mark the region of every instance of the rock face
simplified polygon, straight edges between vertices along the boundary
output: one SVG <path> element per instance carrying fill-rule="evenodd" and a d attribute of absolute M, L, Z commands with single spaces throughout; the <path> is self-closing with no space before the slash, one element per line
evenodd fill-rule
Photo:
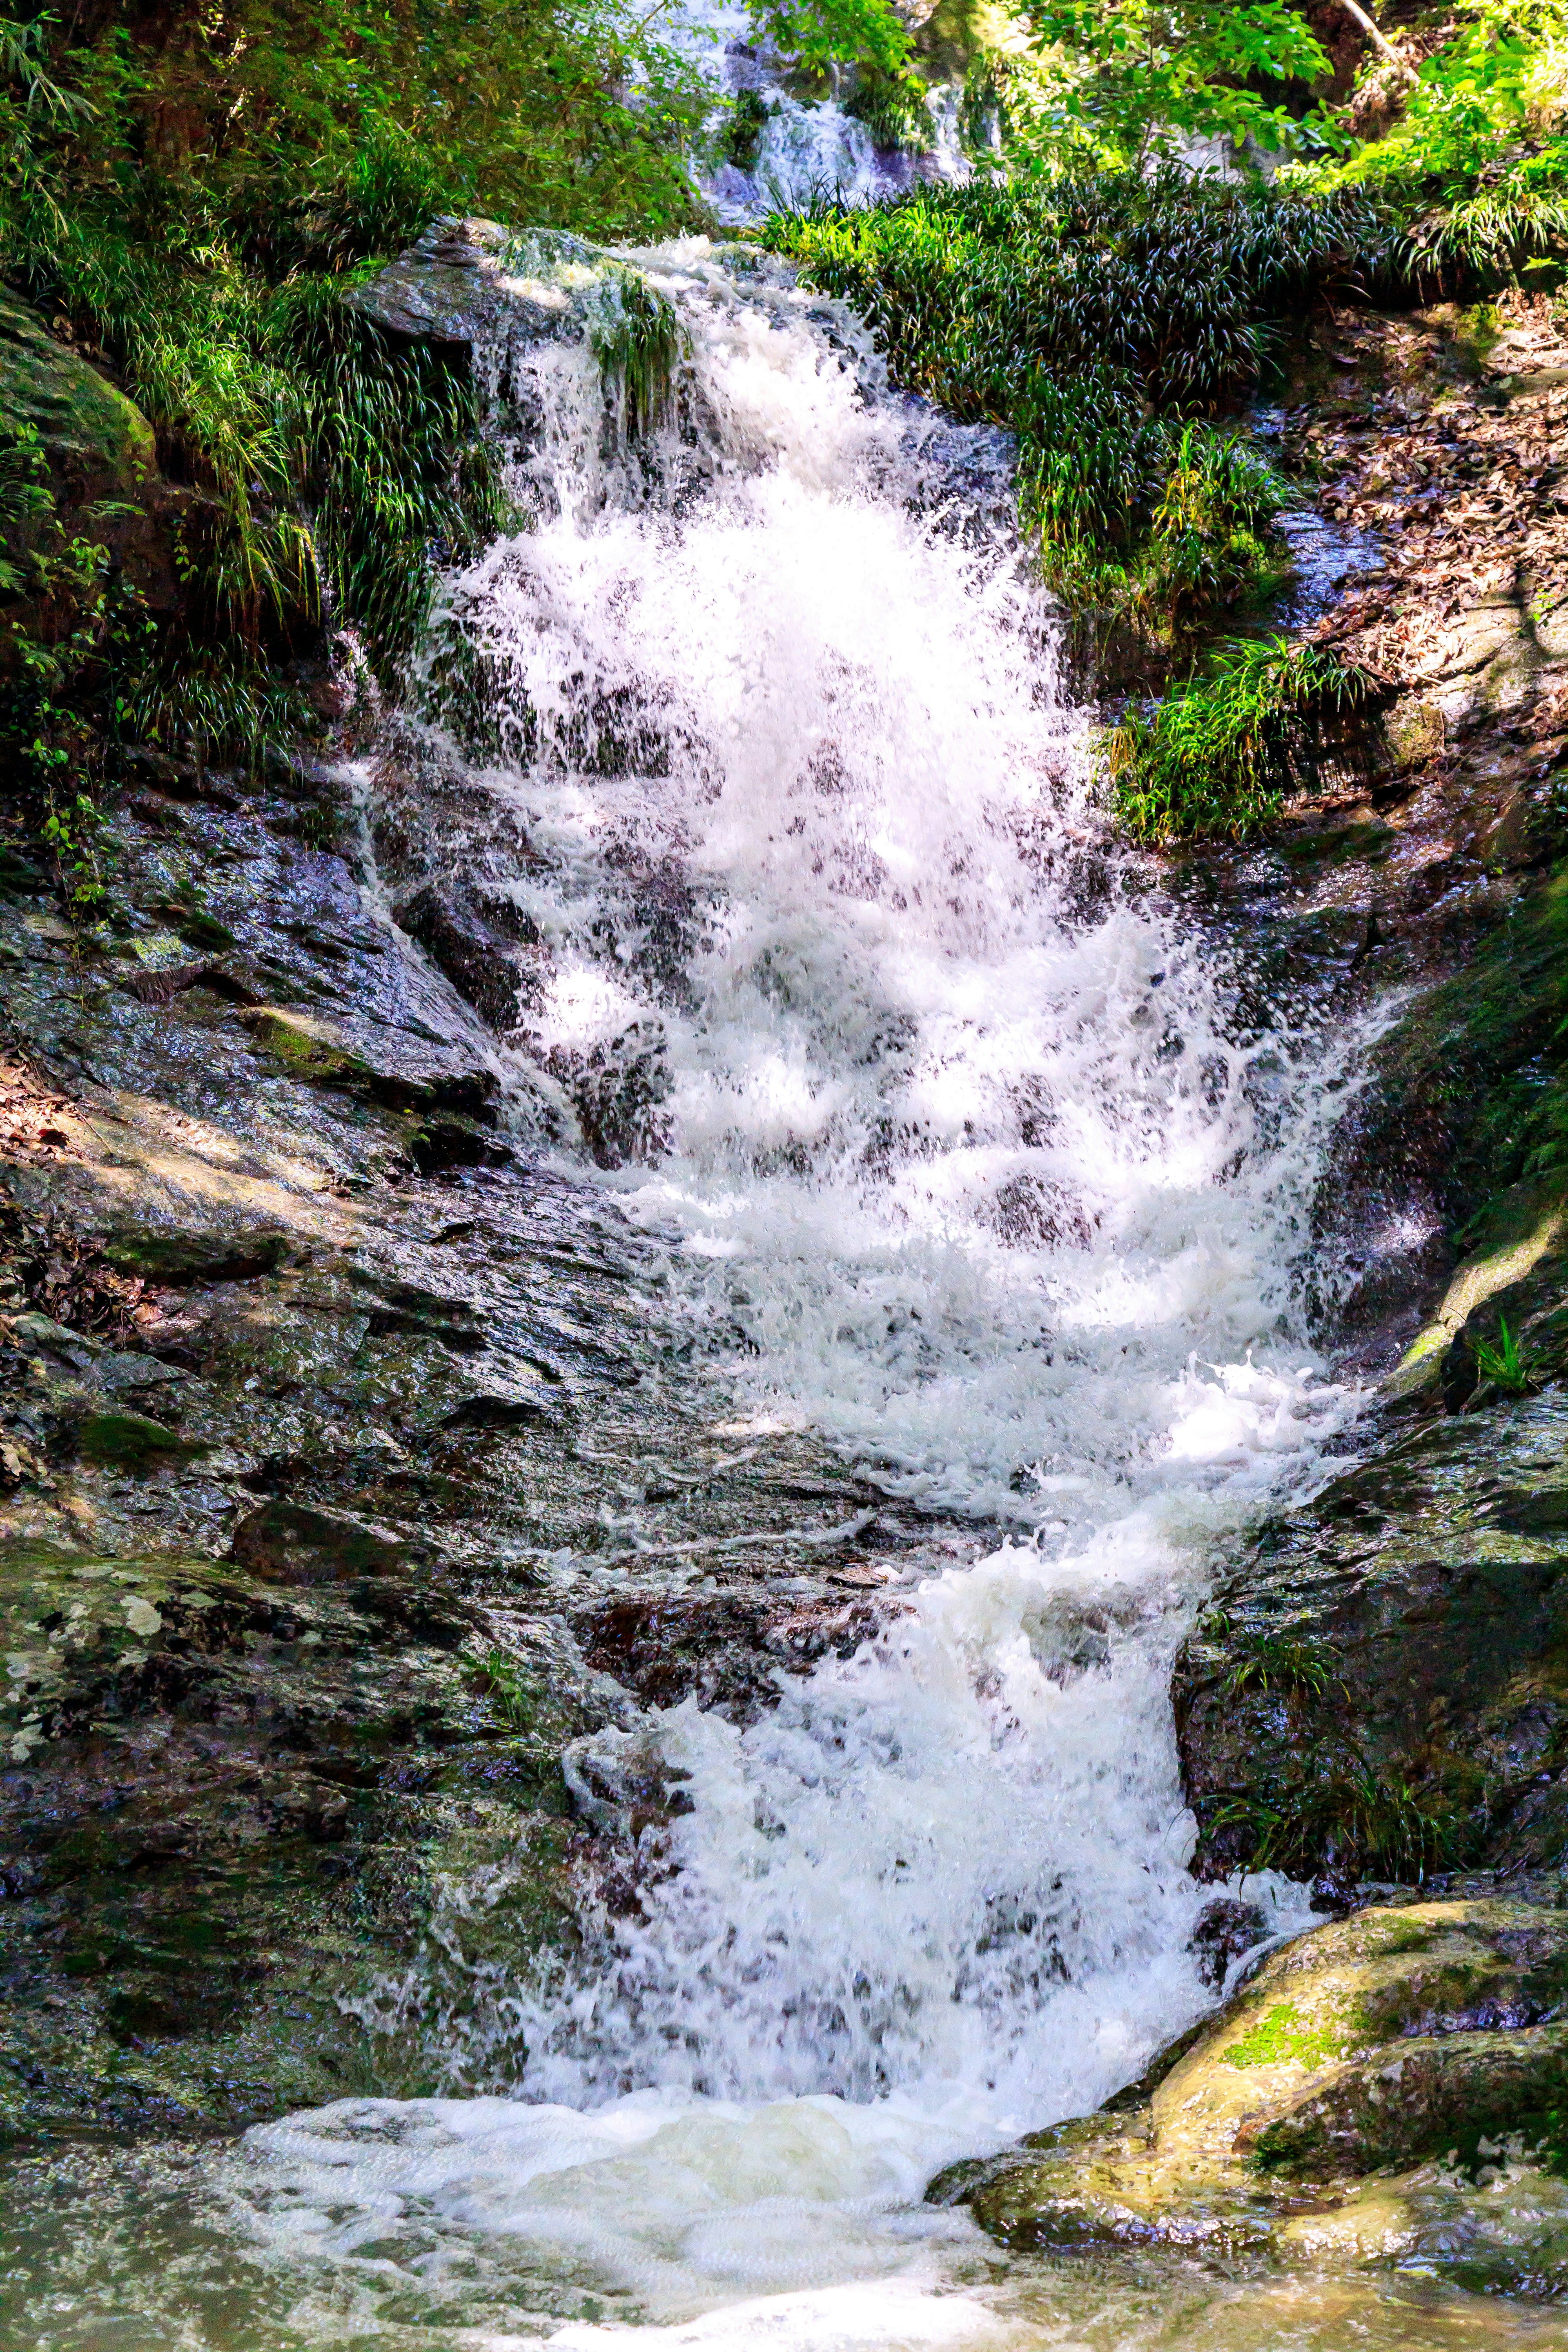
<path fill-rule="evenodd" d="M 1486 2201 L 1472 2174 L 1505 2141 L 1558 2162 L 1568 2144 L 1568 1914 L 1498 1900 L 1424 1904 L 1365 1911 L 1278 1949 L 1195 2042 L 1187 2036 L 1145 2104 L 1044 2132 L 984 2168 L 958 2168 L 931 2184 L 932 2200 L 967 2201 L 981 2225 L 1010 2247 L 1062 2248 L 1161 2243 L 1232 2252 L 1256 2247 L 1284 2256 L 1314 2251 L 1326 2228 L 1351 2248 L 1371 2215 L 1377 2253 L 1398 2256 L 1443 2226 L 1456 2252 L 1455 2209 Z M 1539 2210 L 1513 2243 L 1492 2246 L 1500 2284 L 1539 2264 Z"/>
<path fill-rule="evenodd" d="M 604 263 L 595 247 L 565 231 L 534 230 L 522 235 L 489 219 L 444 217 L 434 222 L 412 247 L 366 285 L 354 290 L 349 299 L 396 340 L 433 344 L 458 360 L 521 332 L 534 339 L 556 337 L 574 326 L 574 295 L 594 282 Z"/>
<path fill-rule="evenodd" d="M 191 784 L 155 768 L 107 814 L 115 921 L 79 941 L 24 861 L 0 870 L 0 943 L 12 1046 L 0 1074 L 0 2140 L 101 2130 L 204 2131 L 357 2091 L 433 2091 L 482 1990 L 574 1938 L 584 1884 L 634 1905 L 642 1817 L 585 1811 L 563 1766 L 578 1740 L 690 1690 L 742 1720 L 768 1703 L 776 1676 L 873 1633 L 907 1564 L 968 1556 L 978 1539 L 902 1510 L 798 1437 L 744 1446 L 715 1433 L 709 1393 L 669 1371 L 657 1262 L 590 1192 L 532 1167 L 497 1113 L 489 1041 L 456 982 L 480 991 L 432 898 L 410 912 L 429 949 L 370 911 L 352 865 L 355 837 L 329 777 L 297 770 Z M 492 2014 L 487 2076 L 506 2082 L 516 2053 Z M 191 971 L 191 950 L 221 953 L 225 988 Z"/>
<path fill-rule="evenodd" d="M 1546 1871 L 1560 1866 L 1568 1830 L 1568 1490 L 1562 1465 L 1568 1405 L 1552 1391 L 1451 1417 L 1391 1420 L 1373 1457 L 1332 1481 L 1310 1505 L 1268 1523 L 1229 1574 L 1178 1663 L 1175 1704 L 1185 1784 L 1203 1833 L 1202 1867 L 1214 1874 L 1269 1862 L 1339 1892 L 1366 1879 L 1412 1883 L 1456 1867 Z"/>

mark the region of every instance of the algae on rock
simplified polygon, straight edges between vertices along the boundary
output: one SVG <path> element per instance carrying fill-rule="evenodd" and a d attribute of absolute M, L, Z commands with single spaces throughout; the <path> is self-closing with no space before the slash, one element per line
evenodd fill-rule
<path fill-rule="evenodd" d="M 931 2183 L 932 2200 L 967 2201 L 982 2226 L 1011 2248 L 1154 2244 L 1289 2257 L 1314 2250 L 1302 2217 L 1331 2218 L 1344 2244 L 1352 2245 L 1363 2205 L 1376 2215 L 1370 2251 L 1384 2259 L 1420 2239 L 1432 2215 L 1479 2193 L 1457 2168 L 1479 2165 L 1508 2139 L 1556 2165 L 1568 2152 L 1568 1916 L 1510 1901 L 1425 1903 L 1362 1912 L 1278 1948 L 1205 2030 L 1184 2038 L 1147 2102 L 1130 2113 L 1105 2112 L 1035 2136 L 985 2168 L 961 2168 Z M 1514 2251 L 1515 2269 L 1528 2272 L 1540 2259 L 1536 2235 L 1527 2227 Z M 1508 2247 L 1493 2248 L 1501 2284 L 1508 2284 Z"/>

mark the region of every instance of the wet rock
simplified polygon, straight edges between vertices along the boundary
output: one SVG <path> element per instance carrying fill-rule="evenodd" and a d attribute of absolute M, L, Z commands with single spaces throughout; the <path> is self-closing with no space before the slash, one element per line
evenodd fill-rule
<path fill-rule="evenodd" d="M 531 970 L 519 956 L 517 943 L 470 905 L 427 884 L 395 906 L 398 925 L 420 944 L 468 1003 L 498 1032 L 516 1026 L 525 996 L 533 995 Z"/>
<path fill-rule="evenodd" d="M 1568 2055 L 1568 1916 L 1512 1901 L 1422 1904 L 1367 1911 L 1310 1933 L 1268 1957 L 1248 1986 L 1188 2042 L 1145 2103 L 1125 2114 L 1104 2113 L 1034 2136 L 974 2178 L 941 2177 L 935 2194 L 969 2204 L 982 2226 L 1012 2248 L 1166 2243 L 1234 2251 L 1267 2245 L 1287 2253 L 1303 2202 L 1353 2211 L 1363 2177 L 1396 2168 L 1408 2220 L 1431 2185 L 1411 2168 L 1520 2133 L 1559 2144 Z"/>
<path fill-rule="evenodd" d="M 613 1170 L 630 1160 L 655 1157 L 667 1131 L 660 1108 L 670 1091 L 662 1023 L 636 1022 L 609 1043 L 584 1052 L 556 1047 L 547 1055 L 544 1066 L 565 1087 L 573 1103 L 584 1143 L 597 1165 Z"/>
<path fill-rule="evenodd" d="M 245 1280 L 277 1271 L 297 1245 L 287 1232 L 221 1233 L 189 1231 L 172 1232 L 121 1227 L 103 1243 L 104 1261 L 118 1272 L 159 1285 L 179 1287 Z"/>
<path fill-rule="evenodd" d="M 780 1672 L 805 1674 L 826 1654 L 850 1657 L 886 1622 L 887 1608 L 867 1600 L 776 1595 L 766 1591 L 690 1596 L 647 1595 L 605 1603 L 576 1615 L 574 1621 L 587 1664 L 612 1676 L 647 1706 L 670 1707 L 690 1697 L 742 1723 L 755 1719 L 776 1697 Z"/>
<path fill-rule="evenodd" d="M 237 1564 L 269 1582 L 304 1586 L 328 1584 L 356 1577 L 397 1575 L 416 1560 L 428 1560 L 433 1555 L 429 1545 L 410 1541 L 388 1530 L 304 1505 L 272 1500 L 247 1514 L 236 1528 L 230 1553 Z"/>
<path fill-rule="evenodd" d="M 464 357 L 487 342 L 518 331 L 538 339 L 558 336 L 574 322 L 570 273 L 590 274 L 598 259 L 596 249 L 564 231 L 534 231 L 521 237 L 501 224 L 485 219 L 445 217 L 435 222 L 407 251 L 349 299 L 398 341 L 426 342 Z"/>
<path fill-rule="evenodd" d="M 1201 1826 L 1200 1868 L 1215 1875 L 1268 1860 L 1309 1879 L 1321 1873 L 1338 1899 L 1363 1879 L 1417 1883 L 1444 1869 L 1552 1867 L 1568 1840 L 1568 1520 L 1563 1507 L 1562 1448 L 1568 1433 L 1568 1400 L 1552 1391 L 1433 1421 L 1393 1414 L 1363 1436 L 1370 1456 L 1330 1483 L 1310 1503 L 1268 1522 L 1219 1588 L 1215 1606 L 1179 1656 L 1174 1683 L 1184 1783 Z"/>
<path fill-rule="evenodd" d="M 1270 1932 L 1268 1918 L 1259 1905 L 1221 1896 L 1207 1906 L 1200 1916 L 1186 1948 L 1194 1956 L 1201 1980 L 1215 1991 L 1223 1986 L 1233 1962 L 1268 1938 Z"/>

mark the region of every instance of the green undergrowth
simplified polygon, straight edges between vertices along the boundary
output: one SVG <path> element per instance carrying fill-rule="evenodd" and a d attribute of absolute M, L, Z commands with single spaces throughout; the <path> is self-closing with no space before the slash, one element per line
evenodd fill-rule
<path fill-rule="evenodd" d="M 1261 183 L 1192 179 L 1167 166 L 1146 175 L 1122 169 L 1014 183 L 984 177 L 964 187 L 922 187 L 881 206 L 856 210 L 833 203 L 771 219 L 764 234 L 815 284 L 854 303 L 875 330 L 895 379 L 964 419 L 989 420 L 1017 433 L 1022 517 L 1037 537 L 1047 575 L 1075 609 L 1126 619 L 1167 648 L 1182 646 L 1273 583 L 1270 529 L 1285 488 L 1238 436 L 1209 423 L 1256 388 L 1283 324 L 1332 286 L 1390 283 L 1402 267 L 1404 245 L 1391 212 L 1363 192 L 1279 196 Z"/>
<path fill-rule="evenodd" d="M 178 1 L 146 26 L 100 11 L 0 24 L 0 279 L 136 403 L 157 433 L 156 530 L 174 572 L 178 607 L 151 615 L 105 551 L 107 509 L 74 512 L 35 445 L 0 425 L 0 741 L 16 790 L 42 817 L 62 883 L 79 910 L 102 889 L 92 845 L 99 786 L 122 743 L 151 740 L 195 762 L 247 758 L 312 722 L 299 679 L 346 628 L 385 684 L 395 683 L 425 626 L 435 565 L 476 545 L 500 520 L 500 493 L 466 382 L 434 354 L 394 346 L 347 299 L 354 284 L 443 213 L 478 209 L 600 236 L 658 236 L 698 225 L 701 215 L 685 158 L 710 104 L 705 89 L 645 17 L 601 0 L 553 0 L 527 13 L 502 0 L 385 12 L 353 0 L 308 8 L 237 0 L 214 12 Z M 600 357 L 633 427 L 661 401 L 669 369 L 669 316 L 629 278 Z"/>
<path fill-rule="evenodd" d="M 1324 192 L 1357 189 L 1382 195 L 1410 222 L 1412 268 L 1425 290 L 1488 291 L 1506 283 L 1555 285 L 1568 258 L 1568 10 L 1560 0 L 1474 0 L 1442 23 L 1440 41 L 1416 66 L 1415 81 L 1402 88 L 1375 58 L 1369 58 L 1362 80 L 1381 80 L 1392 120 L 1342 156 L 1288 167 L 1286 180 Z"/>
<path fill-rule="evenodd" d="M 1104 754 L 1116 816 L 1131 836 L 1152 845 L 1204 836 L 1238 838 L 1279 812 L 1289 793 L 1315 784 L 1331 752 L 1332 723 L 1365 703 L 1369 694 L 1365 680 L 1330 652 L 1278 640 L 1243 640 L 1221 648 L 1205 670 L 1173 688 L 1149 714 L 1131 712 L 1106 737 Z"/>
<path fill-rule="evenodd" d="M 1452 1798 L 1436 1784 L 1414 1785 L 1397 1775 L 1380 1774 L 1346 1738 L 1338 1748 L 1313 1749 L 1300 1757 L 1295 1770 L 1220 1805 L 1205 1825 L 1204 1847 L 1238 1852 L 1247 1871 L 1276 1869 L 1309 1880 L 1325 1867 L 1341 1877 L 1421 1885 L 1433 1873 L 1464 1861 L 1467 1828 Z"/>

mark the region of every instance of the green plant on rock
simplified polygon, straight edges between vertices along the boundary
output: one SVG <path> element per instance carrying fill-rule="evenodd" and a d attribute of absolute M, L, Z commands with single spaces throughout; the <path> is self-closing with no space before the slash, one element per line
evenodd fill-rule
<path fill-rule="evenodd" d="M 1454 1806 L 1437 1789 L 1414 1787 L 1401 1778 L 1386 1779 L 1352 1748 L 1345 1752 L 1313 1755 L 1300 1777 L 1276 1787 L 1246 1790 L 1219 1806 L 1203 1831 L 1206 1849 L 1237 1851 L 1247 1870 L 1279 1869 L 1294 1876 L 1310 1877 L 1326 1865 L 1346 1878 L 1375 1877 L 1420 1885 L 1434 1870 L 1458 1858 L 1463 1831 Z"/>
<path fill-rule="evenodd" d="M 472 1669 L 475 1678 L 512 1731 L 527 1734 L 532 1727 L 539 1710 L 539 1694 L 507 1651 L 492 1645 Z"/>
<path fill-rule="evenodd" d="M 1412 265 L 1427 280 L 1500 282 L 1561 265 L 1568 256 L 1568 14 L 1561 0 L 1475 0 L 1444 27 L 1445 38 L 1421 64 L 1385 135 L 1359 144 L 1335 163 L 1289 167 L 1313 185 L 1379 189 L 1410 216 Z"/>
<path fill-rule="evenodd" d="M 1107 734 L 1104 753 L 1117 820 L 1136 840 L 1157 845 L 1196 836 L 1240 838 L 1280 810 L 1288 793 L 1315 782 L 1321 758 L 1323 717 L 1365 701 L 1367 682 L 1329 652 L 1275 640 L 1240 642 L 1223 649 L 1214 668 L 1171 689 L 1150 716 L 1132 713 Z"/>
<path fill-rule="evenodd" d="M 1255 447 L 1239 436 L 1190 422 L 1179 427 L 1166 446 L 1163 486 L 1156 499 L 1140 591 L 1173 634 L 1274 582 L 1271 565 L 1274 521 L 1289 498 L 1287 485 Z"/>
<path fill-rule="evenodd" d="M 589 332 L 611 415 L 623 442 L 640 440 L 657 425 L 668 406 L 679 365 L 688 351 L 685 331 L 673 304 L 641 275 L 630 269 L 616 268 L 605 273 L 595 291 Z"/>
<path fill-rule="evenodd" d="M 1519 1395 L 1529 1393 L 1536 1385 L 1531 1370 L 1522 1359 L 1516 1336 L 1510 1329 L 1506 1316 L 1500 1315 L 1499 1337 L 1496 1345 L 1483 1339 L 1477 1341 L 1475 1352 L 1476 1370 L 1479 1377 L 1509 1393 Z"/>
<path fill-rule="evenodd" d="M 1289 1635 L 1259 1633 L 1249 1637 L 1222 1685 L 1226 1696 L 1236 1697 L 1248 1692 L 1275 1693 L 1291 1699 L 1321 1696 L 1333 1678 L 1331 1662 L 1318 1643 Z"/>

